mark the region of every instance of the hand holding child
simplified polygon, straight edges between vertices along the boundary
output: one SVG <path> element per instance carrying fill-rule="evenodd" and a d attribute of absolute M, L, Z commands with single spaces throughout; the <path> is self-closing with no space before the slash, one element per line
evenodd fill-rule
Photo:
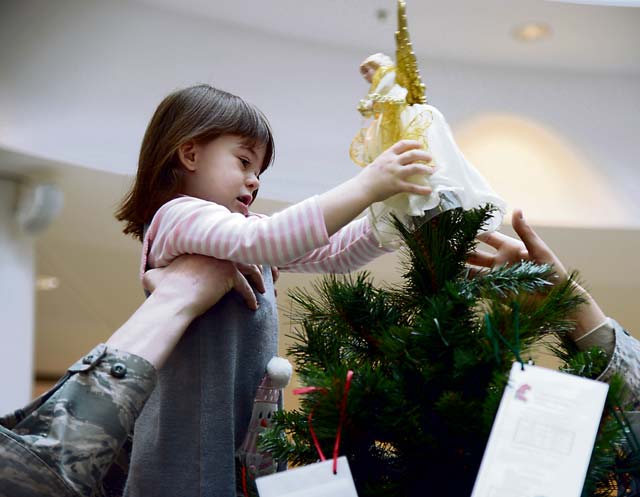
<path fill-rule="evenodd" d="M 235 262 L 234 265 L 238 270 L 259 293 L 264 294 L 266 290 L 262 273 L 262 266 L 260 265 Z M 277 267 L 271 266 L 271 270 L 272 280 L 275 285 L 279 277 L 279 271 Z M 277 297 L 277 291 L 274 287 L 275 293 Z"/>
<path fill-rule="evenodd" d="M 213 305 L 232 288 L 238 291 L 250 309 L 257 310 L 257 301 L 249 282 L 233 264 L 229 262 L 199 255 L 184 255 L 179 257 L 167 267 L 148 270 L 143 277 L 143 286 L 157 297 L 161 293 L 163 298 L 168 302 L 179 302 L 186 301 L 185 307 L 191 314 L 193 318 L 201 314 Z"/>

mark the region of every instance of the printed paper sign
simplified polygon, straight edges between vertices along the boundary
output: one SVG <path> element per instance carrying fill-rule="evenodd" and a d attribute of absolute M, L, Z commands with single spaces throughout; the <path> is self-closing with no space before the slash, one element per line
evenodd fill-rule
<path fill-rule="evenodd" d="M 333 463 L 332 459 L 255 479 L 260 497 L 357 497 L 356 491 L 346 456 L 338 457 L 337 474 L 333 475 Z"/>
<path fill-rule="evenodd" d="M 526 365 L 523 370 L 518 362 L 512 366 L 508 384 L 504 392 L 475 484 L 472 497 L 580 497 L 608 390 L 607 384 L 544 368 Z"/>

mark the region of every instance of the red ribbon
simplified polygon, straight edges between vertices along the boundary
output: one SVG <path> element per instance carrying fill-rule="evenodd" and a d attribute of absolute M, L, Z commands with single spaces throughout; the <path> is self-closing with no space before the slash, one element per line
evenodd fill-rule
<path fill-rule="evenodd" d="M 245 497 L 249 497 L 249 495 L 247 485 L 246 465 L 242 464 L 242 472 L 241 476 L 242 480 L 242 486 L 243 492 Z"/>
<path fill-rule="evenodd" d="M 347 373 L 345 385 L 340 407 L 340 413 L 339 424 L 337 430 L 336 438 L 333 451 L 333 473 L 337 475 L 337 462 L 341 437 L 341 432 L 345 417 L 346 417 L 346 410 L 347 398 L 354 372 L 350 370 Z M 325 461 L 326 459 L 320 445 L 312 426 L 313 410 L 311 408 L 308 418 L 309 431 L 321 461 Z M 311 387 L 304 387 L 293 390 L 293 395 L 298 395 L 319 391 L 325 394 L 328 392 L 326 388 L 310 386 Z"/>

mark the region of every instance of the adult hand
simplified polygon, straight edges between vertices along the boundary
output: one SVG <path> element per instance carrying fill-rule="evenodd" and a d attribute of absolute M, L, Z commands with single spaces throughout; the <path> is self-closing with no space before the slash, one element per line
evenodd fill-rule
<path fill-rule="evenodd" d="M 549 264 L 553 266 L 557 276 L 556 283 L 566 281 L 568 274 L 563 264 L 554 253 L 526 221 L 521 210 L 517 209 L 513 211 L 512 226 L 522 241 L 497 232 L 479 236 L 481 240 L 496 249 L 496 254 L 491 254 L 484 251 L 476 250 L 468 259 L 469 263 L 482 268 L 490 268 L 518 262 L 522 260 L 528 260 L 540 264 Z M 606 316 L 592 296 L 578 284 L 574 282 L 573 284 L 577 292 L 584 297 L 585 303 L 577 309 L 575 316 L 576 328 L 571 335 L 574 340 L 578 340 L 590 331 L 599 327 L 606 321 Z"/>
<path fill-rule="evenodd" d="M 512 225 L 520 240 L 511 237 L 498 232 L 483 234 L 477 238 L 497 250 L 495 254 L 480 250 L 475 250 L 467 260 L 471 264 L 486 268 L 491 268 L 519 262 L 523 260 L 530 261 L 540 264 L 552 264 L 560 282 L 566 280 L 568 274 L 564 266 L 554 253 L 525 220 L 521 209 L 515 209 L 512 216 Z"/>
<path fill-rule="evenodd" d="M 264 294 L 266 290 L 263 279 L 262 274 L 262 266 L 254 264 L 247 264 L 236 262 L 235 261 L 234 265 L 237 269 L 255 289 L 260 293 Z"/>
<path fill-rule="evenodd" d="M 266 289 L 262 273 L 262 266 L 260 265 L 239 263 L 233 263 L 239 271 L 259 293 L 265 293 Z M 275 284 L 279 277 L 279 271 L 277 267 L 271 265 L 271 271 L 273 283 Z"/>
<path fill-rule="evenodd" d="M 185 302 L 185 307 L 196 316 L 201 314 L 220 300 L 229 290 L 234 289 L 240 293 L 249 308 L 254 310 L 258 307 L 255 295 L 248 281 L 232 263 L 200 255 L 184 255 L 177 258 L 167 267 L 147 271 L 143 277 L 143 284 L 146 289 L 170 299 L 178 299 Z"/>
<path fill-rule="evenodd" d="M 250 309 L 257 309 L 257 302 L 253 290 L 247 281 L 231 262 L 216 259 L 199 255 L 184 255 L 177 258 L 167 267 L 147 271 L 143 277 L 143 286 L 152 293 L 134 313 L 106 342 L 108 346 L 143 357 L 157 368 L 161 367 L 173 350 L 187 328 L 193 320 L 215 304 L 233 287 L 241 294 Z"/>
<path fill-rule="evenodd" d="M 277 288 L 275 288 L 275 284 L 279 278 L 279 270 L 276 266 L 271 266 L 272 279 L 274 287 L 274 294 L 276 298 L 278 295 Z"/>

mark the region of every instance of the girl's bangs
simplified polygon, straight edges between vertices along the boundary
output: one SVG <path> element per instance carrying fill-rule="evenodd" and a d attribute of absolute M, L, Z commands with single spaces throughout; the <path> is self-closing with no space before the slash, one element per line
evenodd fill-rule
<path fill-rule="evenodd" d="M 265 145 L 265 157 L 261 172 L 267 169 L 273 160 L 274 156 L 274 143 L 272 131 L 267 119 L 261 111 L 242 100 L 242 104 L 237 110 L 235 118 L 234 129 L 229 131 L 230 134 L 234 134 L 242 137 L 246 139 L 246 144 L 251 147 L 261 145 Z"/>

